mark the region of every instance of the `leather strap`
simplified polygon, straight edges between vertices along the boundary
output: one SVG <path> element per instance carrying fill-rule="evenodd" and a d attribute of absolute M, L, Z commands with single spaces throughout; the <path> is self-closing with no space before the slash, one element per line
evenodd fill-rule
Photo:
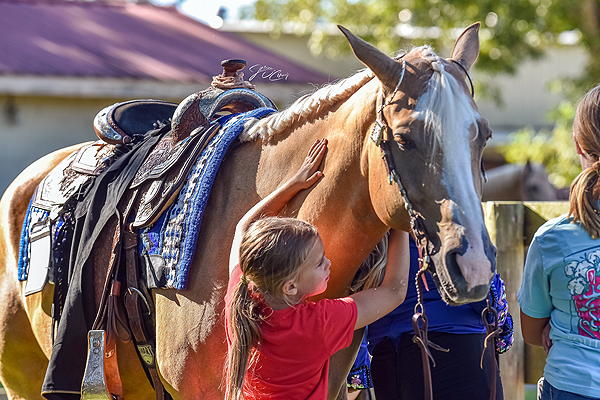
<path fill-rule="evenodd" d="M 427 331 L 427 318 L 423 312 L 415 312 L 412 318 L 412 322 L 415 335 L 412 340 L 420 347 L 423 368 L 424 388 L 424 400 L 432 400 L 433 398 L 431 371 L 429 360 L 431 356 L 429 349 L 429 345 Z"/>
<path fill-rule="evenodd" d="M 481 368 L 483 368 L 483 359 L 487 348 L 490 347 L 490 355 L 491 359 L 490 362 L 492 370 L 491 373 L 490 400 L 496 400 L 496 391 L 497 379 L 499 364 L 499 356 L 496 351 L 495 345 L 501 331 L 498 320 L 498 314 L 495 308 L 490 304 L 490 297 L 488 294 L 487 303 L 487 307 L 482 312 L 481 316 L 483 323 L 486 328 L 486 335 L 481 361 Z M 488 321 L 488 316 L 491 315 L 493 320 L 491 324 Z"/>
<path fill-rule="evenodd" d="M 164 387 L 160 379 L 156 365 L 155 343 L 154 339 L 147 334 L 143 317 L 143 311 L 139 301 L 141 296 L 148 308 L 146 312 L 150 313 L 149 304 L 146 298 L 139 289 L 138 274 L 138 234 L 137 230 L 134 232 L 127 228 L 124 231 L 124 247 L 126 263 L 126 268 L 127 292 L 125 298 L 125 304 L 127 311 L 129 321 L 129 325 L 132 331 L 140 357 L 149 376 L 156 393 L 156 400 L 164 400 L 171 397 L 165 391 Z"/>
<path fill-rule="evenodd" d="M 123 399 L 123 389 L 118 366 L 116 340 L 117 336 L 122 342 L 127 342 L 131 339 L 126 323 L 123 322 L 123 318 L 119 315 L 118 302 L 120 295 L 120 283 L 117 279 L 121 252 L 121 221 L 120 214 L 117 213 L 117 222 L 113 237 L 112 250 L 99 309 L 91 330 L 101 330 L 105 329 L 107 333 L 105 338 L 106 342 L 104 346 L 104 372 L 107 389 L 114 399 Z M 116 323 L 120 323 L 127 336 L 121 337 Z"/>

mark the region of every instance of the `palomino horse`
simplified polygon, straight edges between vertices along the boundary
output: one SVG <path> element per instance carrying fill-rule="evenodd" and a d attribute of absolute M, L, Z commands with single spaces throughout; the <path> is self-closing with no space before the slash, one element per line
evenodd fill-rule
<path fill-rule="evenodd" d="M 515 201 L 553 201 L 558 200 L 558 191 L 548 179 L 548 173 L 543 165 L 528 162 L 525 164 L 507 164 L 491 169 L 487 171 L 487 181 L 483 185 L 482 201 L 498 200 Z"/>
<path fill-rule="evenodd" d="M 480 116 L 465 79 L 479 52 L 479 23 L 467 28 L 456 42 L 451 61 L 439 57 L 427 46 L 415 48 L 402 58 L 393 59 L 344 30 L 355 53 L 368 69 L 297 100 L 287 110 L 253 122 L 242 135 L 243 144 L 231 149 L 215 180 L 202 223 L 187 290 L 154 290 L 157 363 L 164 385 L 175 399 L 223 399 L 222 375 L 226 349 L 223 321 L 223 299 L 228 277 L 228 255 L 236 223 L 247 210 L 293 174 L 316 139 L 324 137 L 330 142 L 323 167 L 324 177 L 315 187 L 297 194 L 282 214 L 307 220 L 317 226 L 332 264 L 330 282 L 324 297 L 345 296 L 355 272 L 389 228 L 411 230 L 410 216 L 405 207 L 408 198 L 427 238 L 422 241 L 432 260 L 431 270 L 446 301 L 457 304 L 483 299 L 495 271 L 495 250 L 485 228 L 480 200 L 482 183 L 481 165 L 483 148 L 490 135 L 486 120 Z M 30 196 L 43 175 L 74 149 L 70 147 L 47 156 L 26 169 L 7 190 L 0 203 L 0 245 L 1 273 L 0 300 L 4 306 L 0 312 L 0 378 L 11 398 L 40 398 L 40 387 L 51 351 L 49 318 L 42 308 L 43 293 L 24 296 L 16 275 L 17 255 L 21 226 Z M 118 344 L 118 353 L 125 398 L 133 399 L 155 398 L 131 344 Z M 383 139 L 387 141 L 391 161 L 407 194 L 406 198 L 391 181 L 380 149 L 370 137 L 377 119 L 383 126 Z M 348 371 L 351 356 L 340 355 L 344 361 L 332 364 L 329 398 L 336 398 Z M 110 239 L 100 237 L 98 249 Z M 108 259 L 101 250 L 96 260 Z"/>

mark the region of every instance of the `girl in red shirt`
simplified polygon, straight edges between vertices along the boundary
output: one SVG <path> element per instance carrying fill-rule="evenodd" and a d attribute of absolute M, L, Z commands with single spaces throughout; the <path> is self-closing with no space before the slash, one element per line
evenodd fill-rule
<path fill-rule="evenodd" d="M 400 231 L 390 232 L 388 253 L 390 261 L 382 284 L 378 288 L 363 291 L 342 299 L 324 299 L 314 303 L 305 298 L 325 292 L 329 276 L 330 262 L 324 254 L 324 245 L 315 227 L 301 220 L 275 217 L 297 192 L 315 184 L 324 175 L 318 169 L 326 151 L 327 141 L 323 139 L 315 142 L 300 169 L 293 177 L 247 212 L 237 225 L 230 258 L 230 278 L 226 299 L 226 326 L 229 349 L 226 383 L 226 400 L 253 399 L 284 399 L 289 400 L 326 399 L 329 357 L 337 351 L 351 344 L 354 330 L 366 326 L 394 309 L 403 301 L 406 294 L 409 262 L 408 233 Z"/>

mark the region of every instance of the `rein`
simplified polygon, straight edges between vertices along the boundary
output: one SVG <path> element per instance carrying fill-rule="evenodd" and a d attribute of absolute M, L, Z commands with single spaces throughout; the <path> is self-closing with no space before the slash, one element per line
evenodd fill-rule
<path fill-rule="evenodd" d="M 424 381 L 424 400 L 433 400 L 433 395 L 431 373 L 429 358 L 435 368 L 435 362 L 429 348 L 433 348 L 440 351 L 449 352 L 449 349 L 445 349 L 429 341 L 427 333 L 428 323 L 422 297 L 422 283 L 428 291 L 424 273 L 429 270 L 431 259 L 429 253 L 430 241 L 425 232 L 423 224 L 423 217 L 415 211 L 409 199 L 396 168 L 391 150 L 391 142 L 388 136 L 390 129 L 383 116 L 383 111 L 394 99 L 404 78 L 406 70 L 406 62 L 403 55 L 398 58 L 402 61 L 402 70 L 398 81 L 390 97 L 386 100 L 382 93 L 382 104 L 378 107 L 376 120 L 370 135 L 371 139 L 381 150 L 388 174 L 390 185 L 396 183 L 410 217 L 411 234 L 413 235 L 419 251 L 419 270 L 415 277 L 415 283 L 417 294 L 417 301 L 412 319 L 412 323 L 414 331 L 413 342 L 417 343 L 421 350 Z M 497 313 L 487 300 L 487 306 L 482 313 L 482 319 L 486 329 L 486 335 L 485 344 L 481 359 L 481 365 L 483 369 L 483 357 L 489 341 L 499 336 Z M 494 358 L 490 391 L 490 400 L 496 399 L 496 383 L 497 361 L 495 350 L 492 345 L 492 354 Z M 468 71 L 459 61 L 449 58 L 448 60 L 459 66 L 465 73 L 470 84 L 471 94 L 474 98 L 474 87 L 472 79 Z M 488 314 L 494 316 L 494 323 L 489 324 L 487 318 Z"/>

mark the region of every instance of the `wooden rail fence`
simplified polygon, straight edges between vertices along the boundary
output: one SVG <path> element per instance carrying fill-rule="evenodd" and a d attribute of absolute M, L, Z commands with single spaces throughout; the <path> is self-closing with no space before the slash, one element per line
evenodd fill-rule
<path fill-rule="evenodd" d="M 491 239 L 497 247 L 497 269 L 505 283 L 507 298 L 509 302 L 509 310 L 513 317 L 515 333 L 513 346 L 508 352 L 500 356 L 500 368 L 504 389 L 504 398 L 508 400 L 524 400 L 524 383 L 535 383 L 542 376 L 545 359 L 545 353 L 542 348 L 525 345 L 521 336 L 519 310 L 516 294 L 520 286 L 526 252 L 536 230 L 546 221 L 568 212 L 568 202 L 490 202 L 483 202 L 484 217 Z"/>

